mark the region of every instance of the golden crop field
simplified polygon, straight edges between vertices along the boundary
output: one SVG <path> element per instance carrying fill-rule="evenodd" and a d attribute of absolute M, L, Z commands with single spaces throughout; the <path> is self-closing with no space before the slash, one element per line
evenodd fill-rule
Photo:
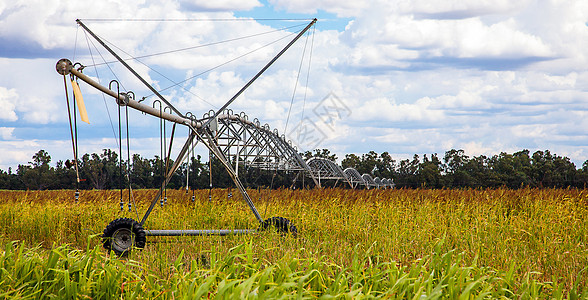
<path fill-rule="evenodd" d="M 180 297 L 257 298 L 295 297 L 312 298 L 324 296 L 348 298 L 376 297 L 425 299 L 516 298 L 552 298 L 588 299 L 588 191 L 575 189 L 465 190 L 356 190 L 336 189 L 284 190 L 251 190 L 250 194 L 263 218 L 282 216 L 292 221 L 299 231 L 298 238 L 269 233 L 216 237 L 147 237 L 146 249 L 133 251 L 128 258 L 119 258 L 104 252 L 99 235 L 109 222 L 120 217 L 141 218 L 156 190 L 133 191 L 137 204 L 137 212 L 119 211 L 119 191 L 82 191 L 79 202 L 75 204 L 72 191 L 0 191 L 0 237 L 5 246 L 0 258 L 0 295 L 17 298 L 70 297 L 176 298 Z M 257 229 L 258 223 L 235 189 L 230 200 L 226 190 L 216 189 L 208 201 L 208 190 L 196 191 L 195 203 L 184 191 L 168 191 L 168 204 L 161 208 L 158 204 L 145 224 L 145 229 Z"/>

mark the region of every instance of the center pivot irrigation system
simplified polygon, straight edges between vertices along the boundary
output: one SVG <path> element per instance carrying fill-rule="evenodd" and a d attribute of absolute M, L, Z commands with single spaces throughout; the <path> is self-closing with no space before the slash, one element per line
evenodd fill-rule
<path fill-rule="evenodd" d="M 262 125 L 258 119 L 250 120 L 245 113 L 235 114 L 228 107 L 281 56 L 315 24 L 318 19 L 313 19 L 276 55 L 231 98 L 219 110 L 206 112 L 202 118 L 197 118 L 190 112 L 183 114 L 130 66 L 98 36 L 81 21 L 76 19 L 77 24 L 111 54 L 157 97 L 152 106 L 136 101 L 133 92 L 122 92 L 105 87 L 82 72 L 85 67 L 79 63 L 73 64 L 69 59 L 62 59 L 57 62 L 56 69 L 59 74 L 63 75 L 66 86 L 66 98 L 69 106 L 66 78 L 69 74 L 73 86 L 74 104 L 78 102 L 82 120 L 87 117 L 80 90 L 75 79 L 83 81 L 107 95 L 114 98 L 119 107 L 132 108 L 160 119 L 174 122 L 171 136 L 168 154 L 161 156 L 167 161 L 171 152 L 171 147 L 176 124 L 189 127 L 189 135 L 172 166 L 165 168 L 166 172 L 160 188 L 140 221 L 128 218 L 119 218 L 109 223 L 103 232 L 103 244 L 106 249 L 111 250 L 120 255 L 126 255 L 133 248 L 144 248 L 147 236 L 188 236 L 240 234 L 255 233 L 256 230 L 237 229 L 231 230 L 144 230 L 143 226 L 158 202 L 163 203 L 166 187 L 173 175 L 196 144 L 201 143 L 219 160 L 242 195 L 244 200 L 260 224 L 259 231 L 273 227 L 280 233 L 296 235 L 298 230 L 284 217 L 272 217 L 264 220 L 256 208 L 239 177 L 239 164 L 267 170 L 275 170 L 294 171 L 310 177 L 316 186 L 321 187 L 321 179 L 341 180 L 353 188 L 362 185 L 368 188 L 393 187 L 393 183 L 390 179 L 375 180 L 368 174 L 361 175 L 354 169 L 349 168 L 344 171 L 331 160 L 316 158 L 305 161 L 290 141 L 266 124 Z M 80 182 L 77 163 L 77 138 L 71 130 L 76 172 Z M 166 107 L 156 107 L 155 102 L 164 103 Z M 123 205 L 121 187 L 121 210 Z M 119 140 L 121 135 L 119 118 Z M 127 148 L 128 146 L 128 128 L 127 130 Z M 76 190 L 76 200 L 79 194 Z"/>
<path fill-rule="evenodd" d="M 180 236 L 221 235 L 255 233 L 255 230 L 236 229 L 232 230 L 144 230 L 143 227 L 150 214 L 162 196 L 165 189 L 171 178 L 195 144 L 202 143 L 218 158 L 241 193 L 251 211 L 260 224 L 260 230 L 273 226 L 282 234 L 290 233 L 296 235 L 298 229 L 283 217 L 274 217 L 264 220 L 258 211 L 238 176 L 238 163 L 233 167 L 227 158 L 226 150 L 237 141 L 237 148 L 240 142 L 235 139 L 225 139 L 225 152 L 219 143 L 218 132 L 220 127 L 245 141 L 236 155 L 242 157 L 263 156 L 263 153 L 270 153 L 274 158 L 273 164 L 277 167 L 293 169 L 294 165 L 305 170 L 309 168 L 299 154 L 284 137 L 279 137 L 265 125 L 261 126 L 258 120 L 249 121 L 246 114 L 234 115 L 228 107 L 283 54 L 316 23 L 317 19 L 314 19 L 302 30 L 272 59 L 231 98 L 217 111 L 209 111 L 202 119 L 197 119 L 192 114 L 184 115 L 130 66 L 99 37 L 80 20 L 75 20 L 79 25 L 136 77 L 161 101 L 169 108 L 169 112 L 136 101 L 131 93 L 111 90 L 82 73 L 84 66 L 78 63 L 74 64 L 68 59 L 60 59 L 56 65 L 57 72 L 64 76 L 64 83 L 68 74 L 71 78 L 75 97 L 81 99 L 81 94 L 75 78 L 79 79 L 102 92 L 114 98 L 119 106 L 126 106 L 165 120 L 188 127 L 190 132 L 176 159 L 167 172 L 159 190 L 140 221 L 127 218 L 119 218 L 109 223 L 103 232 L 103 244 L 106 249 L 111 250 L 120 255 L 125 255 L 133 248 L 144 248 L 147 236 Z M 82 104 L 79 109 L 86 111 Z M 75 162 L 77 172 L 77 156 Z M 76 150 L 74 145 L 74 155 Z"/>

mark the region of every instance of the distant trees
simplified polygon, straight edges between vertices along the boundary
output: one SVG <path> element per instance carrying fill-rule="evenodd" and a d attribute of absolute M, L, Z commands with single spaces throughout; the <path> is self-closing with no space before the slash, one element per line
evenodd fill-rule
<path fill-rule="evenodd" d="M 373 151 L 359 156 L 355 154 L 347 154 L 342 162 L 342 168 L 353 167 L 361 173 L 368 173 L 380 177 L 393 179 L 397 187 L 403 187 L 414 188 L 418 187 L 435 188 L 488 188 L 507 187 L 511 188 L 530 187 L 575 187 L 584 188 L 588 182 L 588 159 L 583 165 L 581 169 L 577 169 L 569 158 L 551 154 L 548 150 L 535 152 L 531 156 L 529 150 L 524 150 L 510 154 L 503 152 L 492 157 L 480 156 L 468 157 L 463 150 L 451 149 L 444 154 L 442 162 L 436 153 L 429 156 L 425 154 L 422 160 L 416 153 L 412 159 L 406 159 L 395 162 L 386 151 L 379 155 Z"/>
<path fill-rule="evenodd" d="M 423 155 L 422 159 L 416 153 L 412 158 L 398 161 L 394 160 L 388 152 L 378 153 L 371 151 L 360 156 L 356 154 L 347 154 L 340 163 L 343 169 L 350 167 L 354 168 L 361 174 L 370 174 L 374 177 L 393 179 L 397 188 L 487 188 L 554 187 L 558 188 L 573 187 L 585 188 L 588 181 L 588 159 L 579 170 L 567 157 L 556 155 L 547 150 L 531 154 L 527 149 L 510 154 L 504 152 L 490 157 L 480 156 L 468 157 L 463 150 L 450 149 L 441 158 L 437 154 Z M 159 188 L 173 161 L 169 161 L 167 165 L 160 157 L 148 159 L 134 153 L 127 170 L 128 161 L 122 160 L 122 175 L 118 154 L 112 150 L 104 149 L 102 153 L 84 154 L 79 161 L 80 189 L 114 189 L 128 186 L 130 180 L 132 188 Z M 19 165 L 16 172 L 0 170 L 0 189 L 28 189 L 33 190 L 56 189 L 71 189 L 76 187 L 76 173 L 71 163 L 60 161 L 51 167 L 51 156 L 44 149 L 34 154 L 31 161 L 25 165 Z M 219 160 L 213 157 L 211 162 L 203 162 L 200 156 L 190 157 L 190 163 L 183 163 L 171 178 L 168 188 L 178 188 L 185 187 L 187 182 L 191 188 L 201 189 L 210 187 L 211 178 L 213 187 L 218 188 L 232 187 L 233 183 Z M 262 187 L 270 188 L 300 186 L 304 178 L 296 172 L 286 172 L 274 170 L 262 170 L 252 167 L 241 166 L 239 170 L 239 176 L 244 185 L 251 188 Z M 338 157 L 327 149 L 320 149 L 302 153 L 303 158 L 307 160 L 313 157 L 319 157 L 336 161 Z"/>

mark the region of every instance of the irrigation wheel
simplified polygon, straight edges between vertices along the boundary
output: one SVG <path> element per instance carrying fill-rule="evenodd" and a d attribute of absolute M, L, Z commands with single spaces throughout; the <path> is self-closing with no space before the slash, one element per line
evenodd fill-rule
<path fill-rule="evenodd" d="M 297 236 L 297 229 L 288 219 L 281 217 L 271 217 L 262 222 L 260 227 L 260 231 L 268 229 L 271 227 L 275 228 L 278 233 L 282 235 L 291 234 L 295 237 Z"/>
<path fill-rule="evenodd" d="M 133 247 L 141 249 L 144 248 L 146 241 L 146 237 L 145 232 L 141 225 L 135 220 L 128 218 L 119 218 L 109 223 L 105 229 L 102 236 L 103 247 L 119 256 L 127 256 L 130 251 Z"/>

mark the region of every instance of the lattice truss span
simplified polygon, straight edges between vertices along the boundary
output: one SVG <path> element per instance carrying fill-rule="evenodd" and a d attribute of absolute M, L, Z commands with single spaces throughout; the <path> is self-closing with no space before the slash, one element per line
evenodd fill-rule
<path fill-rule="evenodd" d="M 276 128 L 272 130 L 268 124 L 261 124 L 257 118 L 250 120 L 247 114 L 243 112 L 236 114 L 228 108 L 223 114 L 218 115 L 216 120 L 212 121 L 212 126 L 218 146 L 223 154 L 232 164 L 237 172 L 240 165 L 268 170 L 289 171 L 301 171 L 307 176 L 312 178 L 317 186 L 321 186 L 321 180 L 342 180 L 352 188 L 362 186 L 366 188 L 393 188 L 395 183 L 390 179 L 373 178 L 368 174 L 360 175 L 358 171 L 352 168 L 343 169 L 334 162 L 327 159 L 315 157 L 305 161 L 291 141 L 286 139 L 284 134 L 280 135 Z M 205 122 L 215 114 L 213 110 L 204 115 L 201 121 Z"/>
<path fill-rule="evenodd" d="M 223 153 L 230 161 L 239 163 L 247 166 L 270 170 L 293 171 L 304 171 L 311 172 L 308 166 L 296 149 L 292 142 L 286 139 L 285 135 L 280 135 L 276 129 L 272 130 L 268 124 L 261 125 L 260 121 L 256 118 L 252 120 L 243 112 L 239 114 L 234 114 L 232 110 L 227 109 L 226 112 L 218 116 L 212 127 L 216 126 L 216 138 L 218 145 Z M 204 121 L 215 113 L 212 111 L 204 115 Z"/>
<path fill-rule="evenodd" d="M 323 158 L 314 157 L 308 160 L 307 163 L 313 175 L 319 182 L 320 187 L 320 180 L 340 180 L 346 182 L 351 188 L 355 188 L 362 186 L 368 189 L 371 188 L 393 188 L 395 185 L 391 179 L 379 179 L 381 178 L 372 179 L 371 174 L 365 174 L 361 175 L 358 171 L 353 168 L 347 168 L 344 170 L 333 161 Z"/>

